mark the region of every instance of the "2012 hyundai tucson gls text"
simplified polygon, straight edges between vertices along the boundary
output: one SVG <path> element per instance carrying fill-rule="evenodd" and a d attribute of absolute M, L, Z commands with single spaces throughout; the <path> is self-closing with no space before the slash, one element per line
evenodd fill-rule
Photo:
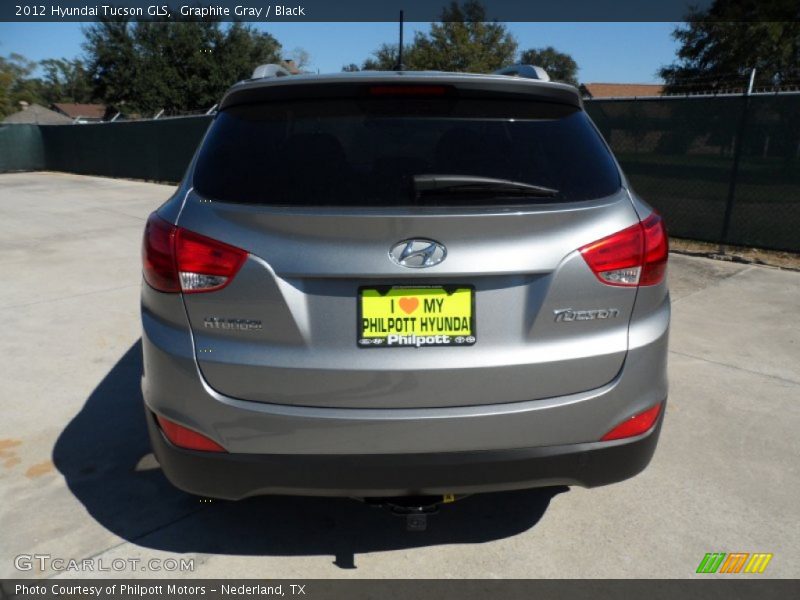
<path fill-rule="evenodd" d="M 665 276 L 669 243 L 660 217 L 632 191 L 608 147 L 584 111 L 577 89 L 562 84 L 496 75 L 394 72 L 366 72 L 325 76 L 274 77 L 244 81 L 229 89 L 178 190 L 148 219 L 144 236 L 142 302 L 144 369 L 142 385 L 152 446 L 165 474 L 178 487 L 199 495 L 235 499 L 263 493 L 367 497 L 461 494 L 562 484 L 596 486 L 631 478 L 649 463 L 657 442 L 667 395 L 666 361 L 670 306 Z"/>

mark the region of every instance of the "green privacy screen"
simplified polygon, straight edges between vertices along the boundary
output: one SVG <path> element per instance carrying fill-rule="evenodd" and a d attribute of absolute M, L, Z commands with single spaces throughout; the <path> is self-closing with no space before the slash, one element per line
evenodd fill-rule
<path fill-rule="evenodd" d="M 705 241 L 800 252 L 800 94 L 771 95 L 608 100 L 586 100 L 586 109 L 612 147 L 635 190 L 662 213 L 672 236 Z M 0 171 L 48 169 L 83 174 L 167 182 L 179 182 L 212 117 L 202 116 L 143 121 L 59 126 L 12 125 L 0 127 Z M 313 177 L 313 165 L 309 165 L 309 176 Z M 738 151 L 738 169 L 733 169 Z"/>
<path fill-rule="evenodd" d="M 662 213 L 671 235 L 693 239 L 800 252 L 800 93 L 743 97 L 676 98 L 625 100 L 594 100 L 585 102 L 587 110 L 611 146 L 635 190 Z M 734 177 L 735 155 L 739 145 L 739 165 Z M 731 209 L 726 228 L 725 217 L 728 205 Z"/>
<path fill-rule="evenodd" d="M 47 169 L 82 174 L 170 182 L 180 181 L 206 129 L 211 121 L 211 117 L 201 116 L 142 121 L 121 122 L 64 126 L 41 126 Z"/>
<path fill-rule="evenodd" d="M 0 124 L 0 172 L 28 171 L 41 170 L 45 168 L 45 157 L 41 134 L 39 126 L 32 124 Z"/>

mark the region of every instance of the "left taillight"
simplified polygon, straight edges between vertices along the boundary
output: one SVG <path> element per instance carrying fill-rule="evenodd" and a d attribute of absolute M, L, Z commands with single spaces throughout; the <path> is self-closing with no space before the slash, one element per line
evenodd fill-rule
<path fill-rule="evenodd" d="M 174 244 L 177 227 L 169 223 L 152 213 L 148 219 L 145 228 L 142 249 L 143 275 L 146 282 L 155 289 L 162 292 L 180 292 L 180 282 L 175 262 Z"/>
<path fill-rule="evenodd" d="M 201 293 L 222 289 L 230 283 L 247 258 L 247 252 L 235 247 L 171 224 L 160 218 L 157 214 L 153 213 L 148 219 L 145 229 L 142 254 L 144 279 L 149 285 L 158 291 L 167 292 Z"/>

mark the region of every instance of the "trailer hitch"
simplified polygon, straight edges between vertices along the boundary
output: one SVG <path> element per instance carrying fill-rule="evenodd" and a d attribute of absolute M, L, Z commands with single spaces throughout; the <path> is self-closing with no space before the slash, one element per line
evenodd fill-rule
<path fill-rule="evenodd" d="M 447 495 L 427 496 L 408 496 L 377 498 L 363 498 L 364 502 L 370 505 L 387 509 L 394 515 L 405 519 L 407 531 L 421 532 L 427 530 L 428 517 L 438 513 L 440 505 L 451 503 L 464 496 Z"/>

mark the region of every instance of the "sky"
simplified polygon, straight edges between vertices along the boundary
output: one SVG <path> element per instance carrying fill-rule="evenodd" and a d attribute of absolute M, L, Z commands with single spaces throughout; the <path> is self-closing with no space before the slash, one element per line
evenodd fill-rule
<path fill-rule="evenodd" d="M 670 35 L 676 24 L 659 22 L 629 23 L 507 23 L 507 28 L 518 38 L 520 50 L 535 47 L 554 46 L 557 50 L 571 54 L 579 66 L 578 80 L 584 83 L 597 82 L 651 83 L 660 81 L 656 73 L 660 67 L 673 61 L 678 46 Z M 256 23 L 255 27 L 273 34 L 282 45 L 286 54 L 298 47 L 308 51 L 311 60 L 306 69 L 323 73 L 340 71 L 342 66 L 351 63 L 359 64 L 384 42 L 397 43 L 397 23 L 286 23 Z M 0 26 L 0 55 L 4 56 L 14 52 L 36 61 L 48 58 L 73 58 L 82 55 L 83 25 L 79 23 L 16 23 L 2 22 Z M 406 23 L 406 40 L 411 41 L 415 30 L 428 31 L 429 23 Z"/>

